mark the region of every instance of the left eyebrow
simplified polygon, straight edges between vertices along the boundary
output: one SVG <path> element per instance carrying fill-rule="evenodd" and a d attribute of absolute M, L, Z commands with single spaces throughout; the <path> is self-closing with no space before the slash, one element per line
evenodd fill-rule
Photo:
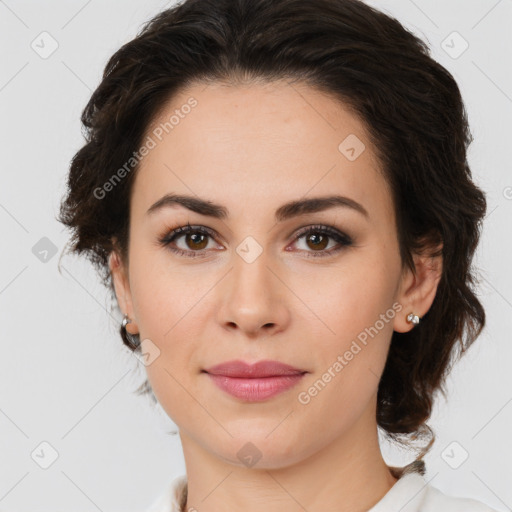
<path fill-rule="evenodd" d="M 297 216 L 323 211 L 335 207 L 344 207 L 352 209 L 362 214 L 364 217 L 369 218 L 367 210 L 359 203 L 348 197 L 336 195 L 327 196 L 297 200 L 286 203 L 277 209 L 275 213 L 275 218 L 277 222 L 281 222 Z M 192 211 L 202 215 L 224 220 L 229 217 L 229 210 L 223 206 L 214 203 L 197 197 L 186 195 L 169 193 L 164 196 L 156 202 L 147 210 L 146 214 L 151 214 L 163 208 L 167 207 L 182 206 Z"/>

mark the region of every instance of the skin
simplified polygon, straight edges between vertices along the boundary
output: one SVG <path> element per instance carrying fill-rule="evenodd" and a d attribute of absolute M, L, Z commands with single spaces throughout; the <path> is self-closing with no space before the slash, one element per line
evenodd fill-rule
<path fill-rule="evenodd" d="M 188 506 L 204 512 L 227 510 L 262 511 L 364 511 L 376 504 L 396 482 L 384 460 L 379 447 L 376 420 L 377 388 L 386 360 L 392 333 L 409 331 L 414 326 L 405 319 L 411 311 L 423 317 L 433 303 L 441 271 L 441 261 L 415 255 L 416 274 L 401 266 L 392 198 L 362 121 L 336 100 L 306 85 L 280 82 L 246 85 L 194 84 L 170 100 L 150 128 L 167 119 L 193 95 L 199 104 L 144 158 L 133 185 L 130 216 L 129 264 L 112 252 L 110 264 L 119 306 L 133 320 L 128 329 L 157 346 L 161 353 L 147 368 L 148 379 L 159 402 L 179 428 L 188 478 Z M 220 390 L 202 370 L 230 359 L 283 361 L 308 372 L 298 386 L 258 404 L 239 400 Z M 396 303 L 402 307 L 332 380 L 305 405 L 298 401 L 298 394 L 310 388 L 365 329 L 371 326 Z M 286 201 L 335 194 L 347 196 L 364 206 L 369 218 L 348 207 L 336 207 L 275 223 L 274 212 Z M 175 205 L 146 215 L 148 208 L 168 192 L 198 196 L 222 205 L 230 211 L 227 220 L 214 219 Z M 307 257 L 313 253 L 341 246 L 333 238 L 319 248 L 309 236 L 294 240 L 300 229 L 313 224 L 330 226 L 352 237 L 354 243 L 327 257 Z M 202 251 L 205 257 L 178 256 L 157 242 L 161 236 L 186 223 L 211 228 L 217 236 L 190 240 L 183 235 L 171 244 L 190 253 Z M 355 161 L 348 160 L 337 147 L 350 133 L 365 143 L 365 149 Z M 262 248 L 261 255 L 249 264 L 235 250 L 250 235 Z M 249 441 L 262 456 L 253 467 L 246 466 L 236 454 Z"/>

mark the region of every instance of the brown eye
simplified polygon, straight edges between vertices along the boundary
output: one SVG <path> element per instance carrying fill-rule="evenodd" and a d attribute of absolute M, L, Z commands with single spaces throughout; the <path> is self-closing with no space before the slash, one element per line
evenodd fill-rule
<path fill-rule="evenodd" d="M 326 248 L 328 244 L 328 237 L 324 235 L 316 233 L 311 233 L 306 236 L 306 242 L 309 247 L 315 250 L 322 250 Z"/>
<path fill-rule="evenodd" d="M 353 241 L 349 236 L 329 226 L 316 225 L 310 226 L 296 236 L 295 243 L 303 239 L 306 249 L 300 251 L 307 253 L 307 257 L 330 257 L 344 248 L 352 245 Z M 333 247 L 326 250 L 331 241 L 335 242 Z"/>
<path fill-rule="evenodd" d="M 207 246 L 208 242 L 207 237 L 210 236 L 204 234 L 195 232 L 191 234 L 186 234 L 184 239 L 186 244 L 190 249 L 194 249 L 199 250 L 203 249 Z"/>
<path fill-rule="evenodd" d="M 207 248 L 209 240 L 214 238 L 214 233 L 205 227 L 193 227 L 189 225 L 177 228 L 159 239 L 159 243 L 163 246 L 167 247 L 173 252 L 182 256 L 195 257 L 207 255 Z M 182 243 L 185 246 L 179 247 L 178 242 Z"/>
<path fill-rule="evenodd" d="M 329 226 L 316 225 L 308 227 L 295 237 L 294 244 L 303 239 L 307 249 L 299 249 L 300 252 L 306 253 L 307 257 L 328 257 L 353 244 L 352 239 L 347 235 Z M 215 239 L 215 233 L 209 229 L 201 226 L 195 227 L 188 225 L 173 230 L 159 239 L 160 245 L 167 247 L 173 252 L 181 256 L 194 257 L 204 257 L 208 255 L 208 241 Z M 177 242 L 183 239 L 184 247 L 179 247 Z M 334 246 L 327 249 L 332 241 Z"/>

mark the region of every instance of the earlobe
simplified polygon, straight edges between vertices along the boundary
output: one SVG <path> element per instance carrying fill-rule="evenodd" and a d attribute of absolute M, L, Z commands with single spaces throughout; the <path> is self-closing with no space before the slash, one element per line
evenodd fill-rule
<path fill-rule="evenodd" d="M 435 298 L 440 280 L 442 275 L 442 256 L 423 256 L 415 255 L 414 260 L 416 272 L 413 272 L 410 268 L 406 270 L 401 283 L 398 300 L 402 304 L 403 308 L 400 316 L 395 317 L 394 326 L 394 331 L 403 333 L 409 331 L 417 325 L 421 319 L 429 310 Z"/>
<path fill-rule="evenodd" d="M 128 280 L 125 269 L 117 252 L 114 249 L 109 256 L 109 266 L 118 304 L 123 314 L 127 314 L 131 318 L 133 318 L 133 312 L 130 289 Z"/>

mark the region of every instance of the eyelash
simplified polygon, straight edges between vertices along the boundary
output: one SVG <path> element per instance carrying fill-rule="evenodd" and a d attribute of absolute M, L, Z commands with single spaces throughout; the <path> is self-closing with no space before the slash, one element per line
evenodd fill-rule
<path fill-rule="evenodd" d="M 294 239 L 293 244 L 303 237 L 312 233 L 325 235 L 342 245 L 335 249 L 316 251 L 304 251 L 310 253 L 307 257 L 317 258 L 320 257 L 329 257 L 347 247 L 353 244 L 351 237 L 329 226 L 321 225 L 313 225 L 307 227 L 299 232 Z M 169 245 L 181 236 L 192 233 L 199 233 L 214 238 L 215 234 L 212 230 L 202 226 L 192 226 L 188 223 L 187 226 L 179 227 L 169 232 L 159 239 L 159 244 L 167 248 L 173 252 L 181 256 L 194 258 L 195 257 L 204 257 L 207 250 L 205 249 L 194 251 L 191 250 L 187 251 Z"/>

